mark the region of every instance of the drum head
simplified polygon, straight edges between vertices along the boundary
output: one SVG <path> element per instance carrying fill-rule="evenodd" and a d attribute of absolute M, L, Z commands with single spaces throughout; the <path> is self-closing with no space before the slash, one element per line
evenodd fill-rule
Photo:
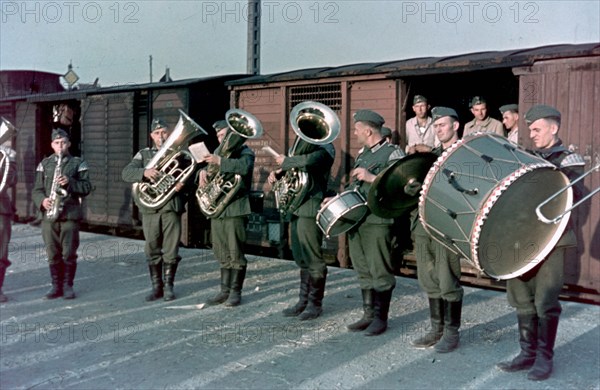
<path fill-rule="evenodd" d="M 482 207 L 472 233 L 472 255 L 474 259 L 489 276 L 499 279 L 509 279 L 520 276 L 540 264 L 553 249 L 567 227 L 569 215 L 565 215 L 558 224 L 546 224 L 538 220 L 535 210 L 542 202 L 569 184 L 569 179 L 561 171 L 550 168 L 540 168 L 521 176 L 505 188 L 499 188 Z M 572 189 L 570 188 L 540 210 L 546 215 L 553 218 L 572 206 L 573 200 Z"/>
<path fill-rule="evenodd" d="M 398 217 L 412 210 L 417 206 L 419 199 L 419 190 L 413 195 L 409 195 L 405 193 L 404 189 L 411 179 L 419 183 L 423 182 L 429 170 L 438 157 L 432 153 L 416 153 L 405 157 L 395 162 L 380 173 L 372 184 L 368 196 L 367 202 L 372 213 L 383 218 L 389 218 Z"/>

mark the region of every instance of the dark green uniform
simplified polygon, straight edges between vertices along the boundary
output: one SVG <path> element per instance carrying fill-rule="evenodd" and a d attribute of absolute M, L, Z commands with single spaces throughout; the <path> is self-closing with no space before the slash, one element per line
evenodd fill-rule
<path fill-rule="evenodd" d="M 179 245 L 181 233 L 181 215 L 185 210 L 185 194 L 181 192 L 175 194 L 164 206 L 158 209 L 150 209 L 141 204 L 135 199 L 138 207 L 142 216 L 142 225 L 145 238 L 145 254 L 149 264 L 158 264 L 162 262 L 166 264 L 177 264 L 181 259 L 178 254 Z M 158 151 L 157 147 L 141 149 L 133 158 L 131 162 L 122 170 L 122 177 L 125 182 L 134 183 L 145 182 L 144 173 L 147 164 Z"/>
<path fill-rule="evenodd" d="M 163 287 L 167 286 L 164 295 L 164 300 L 171 300 L 175 298 L 173 291 L 173 284 L 178 264 L 181 259 L 178 253 L 181 233 L 181 216 L 185 210 L 186 190 L 182 189 L 173 196 L 165 205 L 158 209 L 147 208 L 136 199 L 135 200 L 142 215 L 142 224 L 145 240 L 145 251 L 154 292 L 147 296 L 146 300 L 151 301 L 163 297 Z M 140 150 L 122 172 L 122 177 L 125 182 L 136 183 L 147 181 L 144 175 L 145 167 L 158 151 L 155 147 Z M 163 286 L 163 265 L 165 281 Z M 192 163 L 188 161 L 181 164 Z"/>
<path fill-rule="evenodd" d="M 227 158 L 221 157 L 220 174 L 239 174 L 243 183 L 231 202 L 217 218 L 211 218 L 211 233 L 213 250 L 223 269 L 241 269 L 246 267 L 247 261 L 244 255 L 244 246 L 246 239 L 245 218 L 251 213 L 249 197 L 254 166 L 255 154 L 248 146 L 244 145 Z"/>
<path fill-rule="evenodd" d="M 15 157 L 15 152 L 11 149 L 0 146 L 5 154 L 5 160 L 3 165 L 0 166 L 0 183 L 3 182 L 5 184 L 0 192 L 0 302 L 4 302 L 8 299 L 2 292 L 3 283 L 5 278 L 6 270 L 11 264 L 8 258 L 9 243 L 11 238 L 12 218 L 15 211 L 13 203 L 9 194 L 10 190 L 17 182 L 17 173 Z M 4 175 L 6 164 L 9 164 L 6 178 Z"/>
<path fill-rule="evenodd" d="M 535 380 L 543 380 L 549 377 L 552 371 L 553 361 L 553 350 L 558 328 L 559 318 L 562 310 L 559 300 L 559 295 L 562 289 L 564 281 L 564 259 L 566 248 L 578 245 L 570 222 L 566 230 L 555 247 L 545 259 L 537 266 L 520 277 L 514 278 L 507 281 L 507 296 L 509 304 L 516 309 L 519 329 L 519 341 L 521 349 L 519 355 L 510 361 L 499 363 L 498 367 L 502 370 L 511 372 L 532 368 L 528 373 L 528 379 Z M 572 180 L 581 175 L 585 162 L 581 156 L 571 152 L 559 141 L 550 148 L 545 150 L 540 150 L 534 153 L 555 165 Z M 580 198 L 583 192 L 582 182 L 578 182 L 573 188 L 575 202 Z"/>
<path fill-rule="evenodd" d="M 422 225 L 419 219 L 417 210 L 413 210 L 413 220 L 415 247 L 417 262 L 417 272 L 419 284 L 426 293 L 430 299 L 442 299 L 447 302 L 458 302 L 462 300 L 464 292 L 460 282 L 461 273 L 460 256 L 454 253 L 429 235 Z M 440 146 L 431 151 L 440 157 L 444 149 Z"/>
<path fill-rule="evenodd" d="M 396 282 L 391 257 L 391 230 L 393 219 L 379 217 L 369 212 L 364 220 L 348 232 L 350 257 L 354 268 L 357 272 L 361 290 L 389 291 L 393 289 Z M 394 161 L 405 155 L 396 145 L 392 145 L 383 139 L 372 148 L 364 147 L 356 159 L 354 168 L 366 168 L 372 173 L 376 175 Z M 356 189 L 367 199 L 371 183 L 361 182 Z"/>
<path fill-rule="evenodd" d="M 323 234 L 316 222 L 316 216 L 326 192 L 332 165 L 335 158 L 335 150 L 332 144 L 319 145 L 309 145 L 303 141 L 299 141 L 301 146 L 296 148 L 299 152 L 285 158 L 281 167 L 284 172 L 293 169 L 307 172 L 309 177 L 310 189 L 301 205 L 292 213 L 290 224 L 290 235 L 293 258 L 300 269 L 300 289 L 299 300 L 297 304 L 282 311 L 287 316 L 298 316 L 302 320 L 308 320 L 316 318 L 322 313 L 322 301 L 324 294 L 327 272 L 327 267 L 322 255 L 322 246 Z"/>
<path fill-rule="evenodd" d="M 58 159 L 57 154 L 43 159 L 36 169 L 36 178 L 31 198 L 39 211 L 43 212 L 42 229 L 42 236 L 45 244 L 53 286 L 62 295 L 62 284 L 72 287 L 77 267 L 77 251 L 79 244 L 79 225 L 82 218 L 81 198 L 87 196 L 92 190 L 87 163 L 79 157 L 75 157 L 68 154 L 63 156 L 59 174 L 69 177 L 69 182 L 66 189 L 68 194 L 63 200 L 63 208 L 57 219 L 53 221 L 47 220 L 46 211 L 41 207 L 44 199 L 50 197 Z"/>

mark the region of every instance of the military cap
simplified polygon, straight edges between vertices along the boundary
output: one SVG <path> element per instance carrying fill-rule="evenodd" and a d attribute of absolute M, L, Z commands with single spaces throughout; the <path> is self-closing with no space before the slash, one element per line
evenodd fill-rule
<path fill-rule="evenodd" d="M 423 102 L 427 103 L 428 102 L 427 98 L 421 95 L 415 95 L 413 99 L 413 105 L 414 105 L 418 103 Z"/>
<path fill-rule="evenodd" d="M 432 119 L 435 121 L 440 118 L 448 116 L 453 117 L 456 119 L 460 119 L 459 118 L 455 110 L 451 108 L 439 106 L 438 107 L 434 107 L 432 110 Z"/>
<path fill-rule="evenodd" d="M 52 130 L 51 139 L 52 141 L 57 139 L 62 138 L 70 139 L 69 134 L 64 130 L 60 128 L 57 128 Z"/>
<path fill-rule="evenodd" d="M 525 115 L 525 120 L 528 126 L 529 125 L 539 119 L 546 118 L 551 118 L 557 120 L 559 123 L 561 119 L 561 114 L 558 110 L 553 107 L 546 105 L 535 105 L 529 109 L 529 110 Z"/>
<path fill-rule="evenodd" d="M 225 120 L 218 120 L 214 122 L 212 126 L 217 131 L 228 127 L 227 121 Z"/>
<path fill-rule="evenodd" d="M 382 126 L 385 122 L 384 118 L 379 114 L 373 111 L 369 110 L 358 110 L 354 115 L 354 121 L 356 122 L 363 121 L 367 121 L 372 123 L 378 126 Z"/>
<path fill-rule="evenodd" d="M 391 137 L 392 133 L 391 129 L 387 127 L 381 127 L 381 128 L 380 132 L 382 137 Z"/>
<path fill-rule="evenodd" d="M 474 96 L 476 97 L 473 97 L 470 103 L 469 107 L 472 107 L 479 104 L 485 104 L 487 103 L 485 99 L 483 97 L 479 96 Z"/>
<path fill-rule="evenodd" d="M 152 122 L 150 130 L 151 132 L 155 130 L 163 128 L 167 128 L 167 125 L 165 121 L 161 119 L 157 118 L 155 118 Z"/>
<path fill-rule="evenodd" d="M 507 104 L 500 107 L 499 110 L 502 114 L 508 111 L 518 113 L 518 105 L 516 104 Z"/>

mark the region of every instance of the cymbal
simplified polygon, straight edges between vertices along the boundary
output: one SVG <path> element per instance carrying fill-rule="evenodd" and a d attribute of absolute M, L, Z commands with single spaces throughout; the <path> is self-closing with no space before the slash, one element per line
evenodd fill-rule
<path fill-rule="evenodd" d="M 421 185 L 433 163 L 437 160 L 438 156 L 432 153 L 416 153 L 407 156 L 397 161 L 378 174 L 371 186 L 368 196 L 367 203 L 372 213 L 380 217 L 387 218 L 391 218 L 398 217 L 410 211 L 416 207 L 418 203 Z"/>

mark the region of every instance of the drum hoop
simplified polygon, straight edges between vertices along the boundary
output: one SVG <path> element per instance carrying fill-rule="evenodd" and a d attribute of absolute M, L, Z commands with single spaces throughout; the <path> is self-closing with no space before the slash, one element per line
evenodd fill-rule
<path fill-rule="evenodd" d="M 478 255 L 479 243 L 481 232 L 489 214 L 496 202 L 509 187 L 518 179 L 528 173 L 541 168 L 548 168 L 557 169 L 554 165 L 548 162 L 540 162 L 527 165 L 520 168 L 502 180 L 495 188 L 480 208 L 480 212 L 473 224 L 473 228 L 471 234 L 471 257 L 473 262 L 478 265 L 478 268 L 490 276 L 499 280 L 510 279 L 520 276 L 536 266 L 539 262 L 534 259 L 525 267 L 511 274 L 501 276 L 488 274 L 481 265 Z M 540 256 L 542 260 L 547 254 L 542 251 L 543 256 Z M 552 248 L 554 245 L 547 245 Z"/>

